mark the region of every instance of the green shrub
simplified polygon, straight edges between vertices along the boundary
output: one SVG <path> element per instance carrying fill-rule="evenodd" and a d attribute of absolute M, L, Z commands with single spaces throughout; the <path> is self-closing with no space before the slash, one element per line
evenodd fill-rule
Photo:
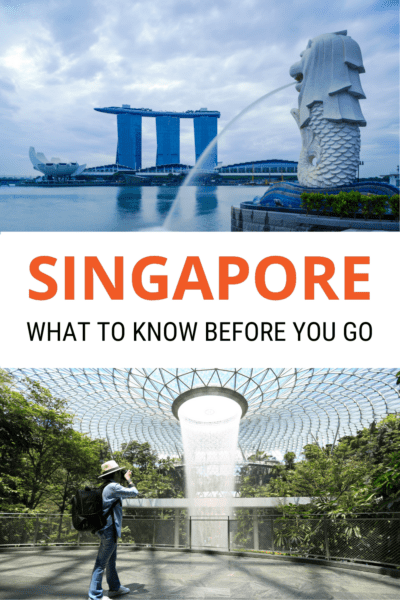
<path fill-rule="evenodd" d="M 303 192 L 301 195 L 301 199 L 302 201 L 301 206 L 307 210 L 307 215 L 310 209 L 311 210 L 319 211 L 324 208 L 326 197 L 324 194 L 318 193 L 313 193 Z"/>
<path fill-rule="evenodd" d="M 399 194 L 395 194 L 390 198 L 388 200 L 391 212 L 392 215 L 397 219 L 399 219 Z"/>
<path fill-rule="evenodd" d="M 320 212 L 325 215 L 332 214 L 341 218 L 362 216 L 367 219 L 370 218 L 377 218 L 381 219 L 384 214 L 392 214 L 395 218 L 399 219 L 399 195 L 395 195 L 390 198 L 385 195 L 362 195 L 359 191 L 353 190 L 349 192 L 342 191 L 336 194 L 327 194 L 303 192 L 301 195 L 301 207 L 306 209 L 308 215 L 310 211 Z"/>
<path fill-rule="evenodd" d="M 303 192 L 301 195 L 301 205 L 300 203 L 301 208 L 307 209 L 306 210 L 308 215 L 309 211 L 309 200 L 310 194 L 306 192 Z"/>
<path fill-rule="evenodd" d="M 347 214 L 350 215 L 355 215 L 359 212 L 361 205 L 361 193 L 358 191 L 353 190 L 347 193 Z"/>
<path fill-rule="evenodd" d="M 328 203 L 332 206 L 333 213 L 337 216 L 341 217 L 346 216 L 352 216 L 358 213 L 359 209 L 359 205 L 361 196 L 360 192 L 356 191 L 346 192 L 342 191 L 337 194 L 328 196 L 327 199 Z"/>
<path fill-rule="evenodd" d="M 362 195 L 361 198 L 361 212 L 363 216 L 367 219 L 372 213 L 372 196 Z"/>
<path fill-rule="evenodd" d="M 373 213 L 376 214 L 379 218 L 381 221 L 382 215 L 386 214 L 388 206 L 388 196 L 386 195 L 378 195 L 374 197 L 373 204 Z"/>

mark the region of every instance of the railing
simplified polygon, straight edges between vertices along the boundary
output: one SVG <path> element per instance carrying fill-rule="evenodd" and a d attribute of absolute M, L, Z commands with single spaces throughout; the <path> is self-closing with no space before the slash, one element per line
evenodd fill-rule
<path fill-rule="evenodd" d="M 303 557 L 356 562 L 396 567 L 400 566 L 400 516 L 387 513 L 364 515 L 352 515 L 345 518 L 329 519 L 314 514 L 305 518 L 284 518 L 280 515 L 260 514 L 255 510 L 247 510 L 233 518 L 186 518 L 184 511 L 175 510 L 175 514 L 166 518 L 159 516 L 124 516 L 121 544 L 136 546 L 185 549 L 202 549 L 232 551 L 250 551 Z M 70 515 L 48 514 L 30 514 L 0 513 L 0 548 L 35 546 L 68 545 L 78 546 L 99 544 L 98 538 L 89 532 L 78 532 L 73 529 Z"/>

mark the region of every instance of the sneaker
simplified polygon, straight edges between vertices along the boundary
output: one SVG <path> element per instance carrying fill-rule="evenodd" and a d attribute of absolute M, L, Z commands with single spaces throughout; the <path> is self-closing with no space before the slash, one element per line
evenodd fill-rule
<path fill-rule="evenodd" d="M 122 586 L 120 586 L 120 587 L 117 591 L 113 591 L 109 590 L 108 595 L 109 593 L 109 598 L 113 598 L 121 595 L 128 594 L 130 591 L 130 589 L 126 587 Z M 103 600 L 107 600 L 107 598 L 103 596 Z"/>

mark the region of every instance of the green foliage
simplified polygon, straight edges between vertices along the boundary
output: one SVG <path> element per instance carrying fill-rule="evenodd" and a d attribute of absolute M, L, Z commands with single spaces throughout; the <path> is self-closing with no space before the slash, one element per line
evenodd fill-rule
<path fill-rule="evenodd" d="M 295 460 L 296 456 L 295 453 L 291 452 L 287 452 L 284 456 L 284 460 L 285 464 L 287 470 L 293 470 L 295 467 Z"/>
<path fill-rule="evenodd" d="M 34 381 L 24 380 L 18 389 L 12 376 L 0 370 L 0 458 L 2 466 L 0 477 L 0 512 L 25 512 L 34 513 L 38 511 L 63 513 L 69 511 L 71 498 L 77 490 L 89 484 L 97 484 L 101 464 L 111 458 L 108 443 L 103 440 L 92 440 L 87 436 L 73 429 L 73 418 L 66 410 L 66 402 L 56 398 L 47 390 Z M 114 458 L 123 466 L 132 470 L 134 479 L 140 492 L 147 497 L 175 497 L 181 493 L 182 482 L 178 481 L 174 467 L 175 459 L 158 459 L 149 445 L 133 441 L 122 446 L 121 451 L 114 454 Z"/>
<path fill-rule="evenodd" d="M 399 194 L 396 194 L 389 198 L 389 204 L 392 215 L 398 220 L 399 218 Z"/>
<path fill-rule="evenodd" d="M 252 462 L 265 462 L 273 458 L 272 456 L 267 454 L 263 451 L 257 450 L 255 454 L 252 455 L 247 458 L 247 461 Z"/>
<path fill-rule="evenodd" d="M 399 196 L 395 195 L 390 198 L 386 195 L 362 195 L 359 191 L 354 190 L 347 192 L 342 191 L 337 194 L 327 194 L 304 192 L 301 195 L 301 207 L 307 209 L 307 215 L 311 210 L 326 215 L 333 215 L 342 218 L 358 218 L 362 217 L 372 219 L 381 218 L 386 214 L 391 214 L 395 219 L 399 219 Z"/>
<path fill-rule="evenodd" d="M 134 481 L 140 493 L 146 497 L 150 497 L 155 498 L 160 497 L 167 498 L 183 496 L 183 483 L 177 475 L 175 468 L 177 460 L 168 458 L 163 459 L 159 459 L 153 451 L 148 443 L 140 443 L 136 441 L 132 441 L 127 444 L 122 445 L 121 451 L 114 453 L 114 457 L 118 464 L 132 471 L 132 481 Z"/>
<path fill-rule="evenodd" d="M 121 528 L 121 542 L 124 543 L 129 543 L 133 544 L 135 543 L 135 539 L 131 529 L 129 526 L 125 526 Z"/>
<path fill-rule="evenodd" d="M 335 195 L 330 195 L 326 197 L 326 203 L 328 207 L 331 206 L 334 215 L 340 217 L 348 217 L 358 212 L 361 195 L 358 191 L 354 191 L 346 192 L 342 191 Z"/>
<path fill-rule="evenodd" d="M 241 496 L 256 497 L 277 497 L 300 496 L 312 498 L 309 507 L 289 506 L 282 507 L 283 514 L 294 516 L 300 513 L 316 513 L 339 517 L 347 514 L 364 512 L 369 513 L 388 510 L 400 510 L 400 415 L 389 415 L 378 424 L 374 423 L 353 435 L 341 438 L 335 447 L 331 446 L 321 447 L 316 441 L 305 446 L 303 450 L 303 459 L 295 462 L 292 456 L 285 455 L 285 464 L 275 467 L 270 481 L 265 485 L 256 487 L 248 478 L 243 480 L 240 490 Z"/>
<path fill-rule="evenodd" d="M 155 466 L 157 461 L 157 455 L 152 452 L 150 444 L 146 443 L 142 444 L 136 441 L 130 441 L 132 442 L 122 444 L 121 449 L 115 456 L 118 456 L 119 464 L 125 463 L 131 468 L 135 468 L 140 471 L 144 471 Z"/>
<path fill-rule="evenodd" d="M 68 543 L 75 544 L 78 538 L 78 534 L 71 526 L 71 520 L 69 516 L 61 515 L 49 515 L 39 514 L 34 511 L 30 511 L 29 514 L 15 518 L 6 518 L 2 517 L 1 521 L 0 536 L 0 545 L 11 544 L 35 544 L 43 546 L 59 543 Z"/>
<path fill-rule="evenodd" d="M 384 195 L 378 195 L 374 197 L 373 202 L 373 213 L 375 214 L 381 219 L 383 215 L 387 213 L 388 212 L 389 204 L 389 200 L 388 196 Z"/>
<path fill-rule="evenodd" d="M 277 520 L 274 529 L 274 543 L 276 548 L 281 550 L 288 549 L 294 549 L 298 552 L 303 553 L 308 553 L 312 539 L 315 535 L 315 531 L 309 521 L 296 518 L 288 520 L 282 519 Z M 319 546 L 319 553 L 323 554 L 324 550 L 323 545 L 320 541 Z"/>
<path fill-rule="evenodd" d="M 11 511 L 25 509 L 34 510 L 40 507 L 45 510 L 50 509 L 65 512 L 69 497 L 98 471 L 99 463 L 99 444 L 73 429 L 72 424 L 72 416 L 65 411 L 66 403 L 52 396 L 50 392 L 35 382 L 28 379 L 23 382 L 23 391 L 16 391 L 12 377 L 0 372 L 0 458 L 3 466 L 0 481 L 1 510 Z"/>
<path fill-rule="evenodd" d="M 326 195 L 319 193 L 313 193 L 303 192 L 301 195 L 301 199 L 302 201 L 301 206 L 307 209 L 307 215 L 311 209 L 318 212 L 322 211 L 325 206 Z"/>

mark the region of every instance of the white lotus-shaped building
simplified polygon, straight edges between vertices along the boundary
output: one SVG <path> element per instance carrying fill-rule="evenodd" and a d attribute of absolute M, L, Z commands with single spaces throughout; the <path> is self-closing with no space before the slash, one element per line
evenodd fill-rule
<path fill-rule="evenodd" d="M 39 171 L 48 177 L 57 178 L 75 176 L 80 175 L 86 167 L 86 164 L 80 165 L 76 162 L 71 162 L 69 163 L 63 162 L 58 158 L 53 158 L 49 161 L 44 154 L 40 152 L 36 153 L 34 146 L 29 148 L 29 157 L 35 170 Z"/>

